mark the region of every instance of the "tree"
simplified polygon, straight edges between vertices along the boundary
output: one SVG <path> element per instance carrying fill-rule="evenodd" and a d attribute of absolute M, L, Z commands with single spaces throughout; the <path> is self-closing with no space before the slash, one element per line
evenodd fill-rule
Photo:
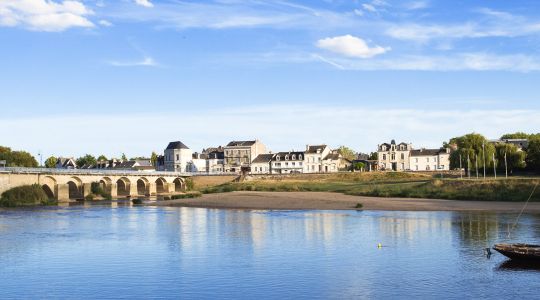
<path fill-rule="evenodd" d="M 8 147 L 4 147 L 0 146 L 0 160 L 6 160 L 7 166 L 12 167 L 37 167 L 38 163 L 36 159 L 29 153 L 25 151 L 13 151 Z"/>
<path fill-rule="evenodd" d="M 151 162 L 154 167 L 157 165 L 158 156 L 156 152 L 155 154 L 154 150 L 151 155 Z"/>
<path fill-rule="evenodd" d="M 526 152 L 522 151 L 516 146 L 512 144 L 500 143 L 495 145 L 496 157 L 498 164 L 498 169 L 505 170 L 505 154 L 506 156 L 506 160 L 509 173 L 512 174 L 513 170 L 519 168 L 524 168 L 526 164 L 525 161 L 526 156 Z"/>
<path fill-rule="evenodd" d="M 378 160 L 378 152 L 371 152 L 369 156 L 369 160 Z"/>
<path fill-rule="evenodd" d="M 125 153 L 122 153 L 121 159 L 125 161 L 126 159 L 127 161 L 127 157 Z"/>
<path fill-rule="evenodd" d="M 100 155 L 97 159 L 97 161 L 106 161 L 108 160 L 106 156 L 102 154 L 103 155 Z"/>
<path fill-rule="evenodd" d="M 522 132 L 515 132 L 517 133 L 503 134 L 505 135 L 501 136 L 501 139 L 527 139 L 529 138 L 529 134 Z"/>
<path fill-rule="evenodd" d="M 492 170 L 493 165 L 492 156 L 495 152 L 495 148 L 493 144 L 489 143 L 485 137 L 479 134 L 471 133 L 463 136 L 452 138 L 447 145 L 456 147 L 457 149 L 450 154 L 450 166 L 453 170 L 462 166 L 467 172 L 469 168 L 474 169 L 477 162 L 479 171 L 484 168 L 485 163 L 486 172 Z M 466 161 L 468 157 L 470 161 Z M 461 159 L 461 165 L 460 162 L 460 157 Z"/>
<path fill-rule="evenodd" d="M 353 167 L 354 167 L 354 170 L 359 170 L 363 171 L 365 167 L 365 164 L 362 162 L 356 162 Z"/>
<path fill-rule="evenodd" d="M 56 167 L 57 159 L 55 156 L 50 156 L 45 162 L 45 167 L 50 168 L 54 168 Z"/>
<path fill-rule="evenodd" d="M 529 144 L 527 150 L 527 157 L 526 161 L 528 166 L 532 169 L 537 172 L 540 172 L 540 137 L 536 138 L 536 137 L 530 140 L 529 139 Z"/>
<path fill-rule="evenodd" d="M 345 146 L 340 146 L 338 150 L 339 153 L 346 159 L 351 160 L 351 161 L 356 159 L 357 157 L 357 155 L 355 151 Z"/>
<path fill-rule="evenodd" d="M 89 154 L 84 155 L 86 156 L 79 157 L 76 161 L 77 166 L 79 167 L 95 165 L 97 162 L 96 158 L 93 156 Z"/>

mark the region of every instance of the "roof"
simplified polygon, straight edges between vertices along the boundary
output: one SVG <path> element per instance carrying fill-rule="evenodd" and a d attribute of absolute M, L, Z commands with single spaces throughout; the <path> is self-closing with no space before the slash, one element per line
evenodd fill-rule
<path fill-rule="evenodd" d="M 227 147 L 234 147 L 247 146 L 251 146 L 257 142 L 255 141 L 232 141 L 227 144 Z"/>
<path fill-rule="evenodd" d="M 288 162 L 289 161 L 303 161 L 304 152 L 298 151 L 292 151 L 290 152 L 282 152 L 276 153 L 272 160 L 276 161 L 278 156 L 280 157 L 280 161 L 288 161 L 284 158 L 287 156 L 289 156 Z M 295 157 L 295 159 L 292 159 L 293 154 Z M 303 156 L 302 157 L 302 158 L 299 157 Z"/>
<path fill-rule="evenodd" d="M 323 144 L 324 145 L 316 145 L 308 146 L 306 150 L 306 153 L 317 153 L 317 150 L 320 150 L 321 152 L 328 146 Z"/>
<path fill-rule="evenodd" d="M 442 148 L 438 148 L 440 149 L 427 149 L 411 150 L 410 155 L 411 156 L 434 156 L 439 154 L 440 153 L 446 153 L 446 149 Z"/>
<path fill-rule="evenodd" d="M 167 147 L 166 150 L 175 149 L 189 149 L 189 147 L 188 147 L 180 141 L 176 141 L 174 142 L 170 142 Z"/>
<path fill-rule="evenodd" d="M 254 159 L 252 163 L 267 163 L 271 161 L 274 155 L 275 154 L 260 154 Z"/>
<path fill-rule="evenodd" d="M 339 160 L 340 158 L 340 154 L 336 153 L 331 153 L 327 155 L 324 159 L 325 160 Z"/>

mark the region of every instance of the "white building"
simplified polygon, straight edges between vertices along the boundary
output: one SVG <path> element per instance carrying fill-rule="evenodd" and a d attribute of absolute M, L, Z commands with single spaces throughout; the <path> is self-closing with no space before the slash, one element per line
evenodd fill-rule
<path fill-rule="evenodd" d="M 306 173 L 318 173 L 323 172 L 323 160 L 331 153 L 331 149 L 326 145 L 306 145 L 304 171 Z"/>
<path fill-rule="evenodd" d="M 410 159 L 409 161 L 410 152 L 412 149 L 412 144 L 403 143 L 397 144 L 393 139 L 390 144 L 385 143 L 378 145 L 378 169 L 383 171 L 387 170 L 400 171 L 410 170 Z"/>
<path fill-rule="evenodd" d="M 206 173 L 208 172 L 207 165 L 207 154 L 193 153 L 192 155 L 192 159 L 188 164 L 188 168 L 189 172 L 202 173 Z"/>
<path fill-rule="evenodd" d="M 191 149 L 181 142 L 179 140 L 174 142 L 170 142 L 166 149 L 164 151 L 164 171 L 185 172 L 189 172 L 193 154 Z"/>
<path fill-rule="evenodd" d="M 304 173 L 304 162 L 305 152 L 279 152 L 272 157 L 271 164 L 271 174 L 285 174 Z"/>
<path fill-rule="evenodd" d="M 450 148 L 441 148 L 439 149 L 427 149 L 411 150 L 410 155 L 410 165 L 412 171 L 445 171 L 450 170 Z"/>
<path fill-rule="evenodd" d="M 259 154 L 253 161 L 251 164 L 251 174 L 268 174 L 272 173 L 271 163 L 274 156 L 274 154 Z"/>

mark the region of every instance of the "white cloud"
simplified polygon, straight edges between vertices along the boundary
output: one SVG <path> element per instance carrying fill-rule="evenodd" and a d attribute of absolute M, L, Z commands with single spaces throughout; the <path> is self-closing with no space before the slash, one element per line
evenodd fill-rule
<path fill-rule="evenodd" d="M 101 20 L 98 22 L 101 26 L 108 27 L 109 27 L 113 25 L 112 23 L 106 20 Z"/>
<path fill-rule="evenodd" d="M 153 7 L 154 5 L 148 0 L 135 0 L 135 3 L 138 5 L 146 7 Z"/>
<path fill-rule="evenodd" d="M 169 141 L 180 139 L 195 151 L 210 146 L 224 145 L 231 140 L 259 138 L 274 152 L 295 149 L 303 149 L 307 143 L 326 143 L 334 147 L 344 144 L 365 152 L 374 151 L 378 143 L 394 139 L 413 143 L 417 147 L 437 147 L 450 138 L 474 131 L 484 134 L 489 138 L 497 137 L 507 132 L 523 131 L 532 132 L 540 128 L 540 110 L 487 109 L 483 110 L 453 109 L 384 109 L 385 122 L 381 122 L 381 115 L 374 112 L 376 108 L 361 108 L 357 106 L 276 106 L 257 107 L 232 107 L 213 110 L 193 110 L 179 118 L 177 112 L 102 115 L 48 116 L 29 118 L 0 118 L 0 134 L 3 144 L 18 149 L 27 149 L 35 153 L 41 148 L 46 158 L 49 154 L 75 156 L 90 153 L 97 155 L 103 153 L 109 156 L 119 155 L 124 151 L 128 156 L 147 155 L 153 151 L 162 151 Z M 95 143 L 95 138 L 102 132 L 110 132 L 111 128 L 118 128 L 119 124 L 129 124 L 129 129 L 118 135 L 101 138 L 99 143 Z M 318 124 L 322 120 L 334 120 L 313 131 L 313 124 Z M 377 132 L 358 137 L 359 127 L 364 132 Z M 85 137 L 73 144 L 73 136 Z M 46 132 L 56 132 L 52 136 Z M 156 130 L 160 128 L 175 130 Z M 20 138 L 23 133 L 26 139 Z M 299 137 L 298 132 L 304 132 Z"/>
<path fill-rule="evenodd" d="M 362 3 L 362 7 L 367 11 L 374 12 L 378 11 L 377 10 L 374 5 L 366 3 L 365 3 L 363 5 Z"/>
<path fill-rule="evenodd" d="M 378 46 L 372 47 L 370 48 L 364 40 L 360 38 L 349 35 L 343 35 L 345 36 L 340 36 L 322 39 L 317 42 L 317 47 L 336 53 L 346 56 L 350 57 L 365 58 L 369 58 L 377 55 L 382 54 L 390 50 L 390 48 L 385 48 Z"/>
<path fill-rule="evenodd" d="M 408 10 L 416 10 L 428 8 L 429 4 L 427 1 L 412 1 L 414 2 L 407 3 L 405 4 L 405 8 Z"/>
<path fill-rule="evenodd" d="M 20 26 L 31 30 L 40 31 L 62 31 L 74 27 L 94 27 L 94 24 L 86 17 L 94 13 L 89 9 L 80 1 L 68 0 L 61 2 L 45 0 L 2 0 L 0 3 L 0 26 L 7 26 L 11 27 Z"/>
<path fill-rule="evenodd" d="M 161 66 L 151 57 L 145 56 L 142 60 L 134 61 L 111 61 L 107 62 L 109 65 L 117 67 L 156 67 Z"/>

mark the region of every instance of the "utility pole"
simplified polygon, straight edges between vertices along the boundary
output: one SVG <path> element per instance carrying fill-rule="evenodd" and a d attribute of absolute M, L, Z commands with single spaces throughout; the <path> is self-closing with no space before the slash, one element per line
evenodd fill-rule
<path fill-rule="evenodd" d="M 475 154 L 476 158 L 475 156 L 476 173 L 476 178 L 479 179 L 478 166 L 478 155 L 476 152 Z"/>
<path fill-rule="evenodd" d="M 508 178 L 508 174 L 507 159 L 507 154 L 506 151 L 504 156 L 505 164 L 505 172 L 506 178 Z"/>
<path fill-rule="evenodd" d="M 471 175 L 470 168 L 470 157 L 468 152 L 467 157 L 467 169 L 468 177 L 470 180 Z"/>
<path fill-rule="evenodd" d="M 497 178 L 496 165 L 495 154 L 494 152 L 492 157 L 493 163 L 494 175 L 495 179 Z"/>
<path fill-rule="evenodd" d="M 485 142 L 483 142 L 482 147 L 483 166 L 484 178 L 485 179 L 486 177 L 486 165 L 485 148 Z"/>
<path fill-rule="evenodd" d="M 460 153 L 459 157 L 460 169 L 460 179 L 463 179 L 463 175 L 462 162 L 462 157 Z"/>

